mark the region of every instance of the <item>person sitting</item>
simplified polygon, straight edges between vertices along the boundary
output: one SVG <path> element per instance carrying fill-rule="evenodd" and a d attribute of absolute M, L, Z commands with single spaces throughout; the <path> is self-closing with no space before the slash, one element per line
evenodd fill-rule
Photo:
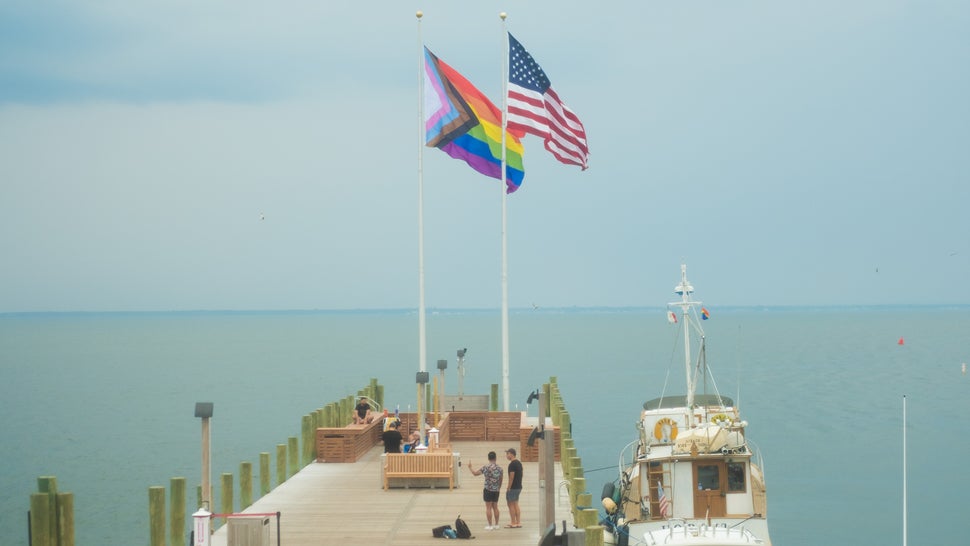
<path fill-rule="evenodd" d="M 408 444 L 406 447 L 406 452 L 411 453 L 415 453 L 418 447 L 421 443 L 420 436 L 419 432 L 415 430 L 411 433 Z"/>
<path fill-rule="evenodd" d="M 392 422 L 389 429 L 382 433 L 382 439 L 384 443 L 385 453 L 401 453 L 401 445 L 403 438 L 401 434 L 398 430 L 398 422 Z"/>
<path fill-rule="evenodd" d="M 367 415 L 370 410 L 370 406 L 365 397 L 361 397 L 359 402 L 355 407 L 354 424 L 365 424 Z"/>

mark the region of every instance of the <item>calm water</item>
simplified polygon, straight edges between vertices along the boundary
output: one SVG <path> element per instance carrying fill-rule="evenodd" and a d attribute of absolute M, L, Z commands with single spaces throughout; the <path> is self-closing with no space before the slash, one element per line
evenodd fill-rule
<path fill-rule="evenodd" d="M 387 404 L 412 408 L 417 357 L 417 318 L 413 313 L 395 312 L 290 313 L 211 313 L 0 315 L 0 461 L 0 545 L 27 545 L 26 514 L 38 475 L 56 475 L 60 490 L 74 492 L 77 544 L 148 545 L 147 488 L 186 475 L 192 492 L 199 480 L 200 422 L 192 416 L 196 401 L 213 401 L 212 472 L 214 484 L 223 471 L 237 474 L 240 461 L 257 462 L 260 451 L 274 453 L 276 445 L 299 433 L 301 416 L 365 385 L 374 376 L 386 386 Z M 771 536 L 777 546 L 818 545 L 805 529 L 823 529 L 831 544 L 899 544 L 902 531 L 902 395 L 908 395 L 909 529 L 912 544 L 966 544 L 966 454 L 970 452 L 970 427 L 967 423 L 969 377 L 961 374 L 960 363 L 970 361 L 970 308 L 936 308 L 713 310 L 713 318 L 703 323 L 708 336 L 708 361 L 721 392 L 738 399 L 753 439 L 765 455 Z M 618 452 L 635 437 L 634 424 L 642 402 L 658 395 L 670 368 L 668 393 L 683 390 L 682 364 L 670 361 L 679 338 L 661 310 L 515 311 L 511 318 L 511 402 L 522 410 L 529 392 L 556 375 L 572 416 L 574 437 L 593 493 L 614 478 Z M 436 371 L 435 360 L 448 359 L 448 392 L 457 390 L 455 349 L 467 346 L 465 393 L 487 393 L 491 383 L 501 383 L 500 324 L 498 312 L 444 312 L 428 316 L 428 369 Z"/>

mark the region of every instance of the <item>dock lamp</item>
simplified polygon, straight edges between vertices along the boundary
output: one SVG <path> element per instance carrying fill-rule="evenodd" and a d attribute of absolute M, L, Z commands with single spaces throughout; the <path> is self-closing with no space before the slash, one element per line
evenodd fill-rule
<path fill-rule="evenodd" d="M 458 375 L 459 384 L 458 389 L 458 393 L 459 399 L 463 399 L 463 381 L 465 373 L 464 364 L 464 358 L 468 348 L 457 349 Z"/>
<path fill-rule="evenodd" d="M 426 385 L 429 381 L 429 372 L 425 371 L 416 372 L 417 396 L 418 419 L 417 430 L 419 431 L 421 444 L 424 444 L 426 436 L 425 429 L 425 409 L 422 403 L 425 398 L 424 393 Z"/>
<path fill-rule="evenodd" d="M 445 371 L 447 368 L 447 360 L 443 359 L 439 359 L 437 362 L 437 367 L 439 371 L 439 380 L 436 388 L 435 399 L 436 404 L 435 411 L 435 422 L 434 427 L 437 424 L 438 412 L 444 412 L 444 406 L 445 378 Z"/>

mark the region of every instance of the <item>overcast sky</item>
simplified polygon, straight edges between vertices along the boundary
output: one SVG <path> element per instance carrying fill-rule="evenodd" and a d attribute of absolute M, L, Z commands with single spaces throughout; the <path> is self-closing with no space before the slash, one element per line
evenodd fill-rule
<path fill-rule="evenodd" d="M 508 12 L 507 26 L 546 71 L 559 94 L 586 125 L 591 153 L 588 171 L 557 163 L 536 137 L 525 138 L 525 183 L 508 200 L 509 290 L 511 306 L 662 306 L 671 299 L 683 259 L 701 298 L 710 306 L 951 303 L 970 304 L 970 7 L 964 0 L 763 0 L 578 2 L 574 1 L 163 1 L 38 2 L 17 0 L 0 3 L 0 312 L 220 309 L 365 309 L 418 307 L 418 72 L 421 41 L 501 105 L 503 33 L 499 12 Z M 435 149 L 424 149 L 423 162 L 427 306 L 445 308 L 498 308 L 501 302 L 501 192 L 499 184 Z"/>

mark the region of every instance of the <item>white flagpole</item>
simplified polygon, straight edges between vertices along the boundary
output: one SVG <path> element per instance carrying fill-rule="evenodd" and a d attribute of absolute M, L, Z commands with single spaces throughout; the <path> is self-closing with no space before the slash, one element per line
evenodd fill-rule
<path fill-rule="evenodd" d="M 502 298 L 502 374 L 503 396 L 503 411 L 509 411 L 509 324 L 508 291 L 507 236 L 507 182 L 506 161 L 507 93 L 508 71 L 507 65 L 508 57 L 508 47 L 507 30 L 505 25 L 506 13 L 501 11 L 500 16 L 502 20 L 504 51 L 502 65 L 502 106 L 501 177 L 502 222 L 501 230 L 502 244 L 502 267 L 501 276 Z"/>
<path fill-rule="evenodd" d="M 907 498 L 906 445 L 906 394 L 903 397 L 903 432 L 902 436 L 903 440 L 903 516 L 902 520 L 903 532 L 903 546 L 907 546 L 907 537 L 908 533 L 907 528 Z"/>
<path fill-rule="evenodd" d="M 418 270 L 419 292 L 418 320 L 419 330 L 419 372 L 426 372 L 426 337 L 425 281 L 424 260 L 423 190 L 424 116 L 423 112 L 424 90 L 424 46 L 421 31 L 421 20 L 423 13 L 419 9 L 416 13 L 418 32 L 419 59 L 418 68 L 418 214 Z M 424 425 L 425 420 L 422 402 L 424 395 L 423 389 L 419 388 L 417 404 L 418 412 L 418 422 L 417 426 L 423 444 L 425 438 Z"/>

